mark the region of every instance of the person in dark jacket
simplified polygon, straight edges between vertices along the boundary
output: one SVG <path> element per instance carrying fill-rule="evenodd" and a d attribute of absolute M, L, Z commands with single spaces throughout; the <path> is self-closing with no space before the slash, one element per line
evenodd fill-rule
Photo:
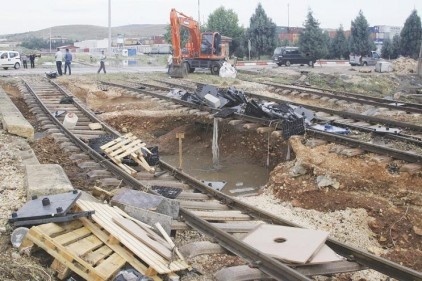
<path fill-rule="evenodd" d="M 32 54 L 29 56 L 31 68 L 35 68 L 35 62 L 34 64 L 35 60 L 35 54 Z"/>
<path fill-rule="evenodd" d="M 69 75 L 71 75 L 71 69 L 72 55 L 69 51 L 69 49 L 66 49 L 66 52 L 64 57 L 65 63 L 64 73 L 65 75 L 67 71 L 67 67 L 69 70 Z"/>

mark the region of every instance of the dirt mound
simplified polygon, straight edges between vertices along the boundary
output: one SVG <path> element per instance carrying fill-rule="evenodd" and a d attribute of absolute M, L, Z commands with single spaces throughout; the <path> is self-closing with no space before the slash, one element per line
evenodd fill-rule
<path fill-rule="evenodd" d="M 399 74 L 402 74 L 415 73 L 417 68 L 417 61 L 411 58 L 404 57 L 400 57 L 397 59 L 392 61 L 394 71 Z"/>

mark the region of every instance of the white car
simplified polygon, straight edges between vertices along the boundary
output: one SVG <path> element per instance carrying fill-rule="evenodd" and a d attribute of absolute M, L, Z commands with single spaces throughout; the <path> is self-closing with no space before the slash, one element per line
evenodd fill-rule
<path fill-rule="evenodd" d="M 7 70 L 10 67 L 14 67 L 15 69 L 19 69 L 21 65 L 21 60 L 19 52 L 13 51 L 0 51 L 0 67 L 2 67 Z"/>

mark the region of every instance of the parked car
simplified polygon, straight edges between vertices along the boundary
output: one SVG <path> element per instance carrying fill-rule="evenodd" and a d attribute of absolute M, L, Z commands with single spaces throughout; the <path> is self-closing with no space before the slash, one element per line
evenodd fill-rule
<path fill-rule="evenodd" d="M 289 66 L 293 64 L 298 64 L 302 65 L 307 64 L 311 66 L 315 65 L 316 59 L 309 54 L 305 54 L 301 53 L 298 47 L 278 47 L 280 48 L 277 57 L 275 53 L 274 55 L 274 59 L 277 65 L 280 66 L 282 65 Z"/>
<path fill-rule="evenodd" d="M 19 52 L 13 51 L 0 51 L 0 67 L 2 67 L 7 70 L 10 67 L 14 67 L 15 69 L 19 69 L 21 65 L 21 60 Z"/>
<path fill-rule="evenodd" d="M 349 64 L 352 66 L 365 66 L 376 65 L 376 64 L 381 58 L 379 54 L 375 51 L 371 51 L 371 53 L 367 55 L 361 56 L 353 54 L 352 53 L 349 57 Z"/>

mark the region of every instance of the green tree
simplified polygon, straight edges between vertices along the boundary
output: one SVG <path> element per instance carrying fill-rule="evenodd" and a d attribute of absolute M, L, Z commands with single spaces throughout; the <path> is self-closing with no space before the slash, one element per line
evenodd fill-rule
<path fill-rule="evenodd" d="M 317 59 L 326 57 L 328 54 L 328 45 L 329 39 L 328 34 L 325 34 L 319 26 L 319 22 L 314 18 L 311 10 L 309 10 L 304 26 L 304 29 L 300 35 L 299 40 L 299 47 L 302 52 L 306 54 L 309 54 Z"/>
<path fill-rule="evenodd" d="M 351 24 L 350 48 L 350 52 L 351 52 L 357 55 L 367 55 L 370 51 L 375 49 L 375 45 L 370 38 L 369 25 L 366 19 L 363 14 L 362 10 L 360 9 L 359 14 Z"/>
<path fill-rule="evenodd" d="M 383 41 L 383 45 L 381 51 L 381 57 L 385 59 L 391 59 L 392 57 L 393 48 L 392 43 L 390 39 L 386 39 Z"/>
<path fill-rule="evenodd" d="M 348 58 L 349 54 L 349 49 L 347 40 L 345 35 L 344 30 L 342 25 L 340 25 L 339 29 L 337 29 L 335 36 L 331 42 L 330 49 L 330 56 L 331 54 L 333 58 L 343 59 Z"/>
<path fill-rule="evenodd" d="M 230 45 L 230 54 L 238 55 L 239 52 L 235 52 L 240 46 L 242 41 L 242 37 L 244 32 L 244 28 L 239 26 L 238 21 L 238 15 L 231 9 L 226 10 L 223 6 L 218 8 L 214 12 L 209 15 L 206 25 L 206 30 L 214 32 L 219 32 L 221 35 L 231 37 L 232 41 Z"/>
<path fill-rule="evenodd" d="M 277 41 L 276 36 L 276 26 L 270 18 L 268 18 L 260 2 L 256 9 L 254 14 L 250 17 L 250 26 L 246 32 L 246 43 L 249 38 L 252 48 L 251 53 L 256 56 L 257 56 L 259 60 L 261 55 L 271 55 L 274 50 L 276 46 Z"/>
<path fill-rule="evenodd" d="M 21 46 L 28 49 L 32 50 L 49 49 L 50 47 L 50 40 L 41 38 L 33 37 L 31 37 L 26 39 L 19 45 Z M 56 49 L 58 47 L 65 45 L 71 45 L 75 42 L 73 40 L 61 39 L 55 39 L 51 41 L 51 47 L 52 49 Z"/>
<path fill-rule="evenodd" d="M 422 32 L 421 21 L 420 17 L 418 15 L 416 10 L 413 10 L 410 16 L 406 20 L 403 28 L 400 35 L 401 39 L 400 41 L 401 51 L 402 56 L 408 56 L 416 59 L 418 58 L 420 49 Z"/>
<path fill-rule="evenodd" d="M 391 58 L 394 59 L 398 58 L 400 54 L 400 44 L 401 38 L 400 40 L 400 35 L 396 34 L 393 38 L 392 43 L 392 51 Z"/>

